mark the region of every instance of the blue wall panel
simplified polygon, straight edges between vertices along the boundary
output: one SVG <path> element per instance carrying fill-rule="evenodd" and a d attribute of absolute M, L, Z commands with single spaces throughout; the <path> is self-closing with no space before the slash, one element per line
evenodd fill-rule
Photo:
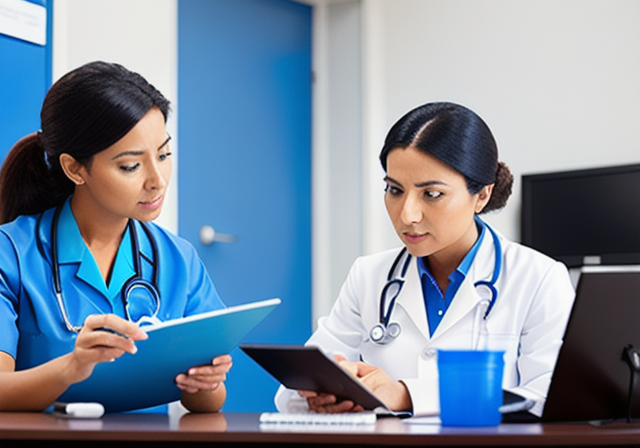
<path fill-rule="evenodd" d="M 179 233 L 193 243 L 204 262 L 223 300 L 230 305 L 280 296 L 282 304 L 246 338 L 245 342 L 303 343 L 311 334 L 311 7 L 287 0 L 179 0 L 178 45 Z M 273 397 L 278 383 L 238 349 L 231 353 L 235 361 L 227 382 L 228 398 L 223 410 L 253 412 L 274 410 Z M 197 235 L 202 225 L 212 225 L 218 232 L 235 234 L 239 239 L 233 244 L 217 243 L 204 247 Z"/>
<path fill-rule="evenodd" d="M 15 142 L 27 134 L 37 131 L 40 126 L 40 111 L 43 99 L 51 82 L 51 36 L 52 0 L 34 0 L 33 3 L 45 6 L 47 10 L 47 44 L 43 46 L 20 40 L 0 33 L 0 161 L 4 160 L 6 155 Z"/>

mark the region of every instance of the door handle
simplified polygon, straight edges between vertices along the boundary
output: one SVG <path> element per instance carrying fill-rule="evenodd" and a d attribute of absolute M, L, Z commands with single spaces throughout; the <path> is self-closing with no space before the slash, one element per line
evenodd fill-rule
<path fill-rule="evenodd" d="M 219 243 L 235 243 L 237 240 L 237 236 L 232 234 L 224 233 L 217 232 L 212 226 L 208 225 L 203 225 L 200 229 L 199 234 L 200 240 L 202 244 L 207 246 L 213 244 L 214 242 Z"/>

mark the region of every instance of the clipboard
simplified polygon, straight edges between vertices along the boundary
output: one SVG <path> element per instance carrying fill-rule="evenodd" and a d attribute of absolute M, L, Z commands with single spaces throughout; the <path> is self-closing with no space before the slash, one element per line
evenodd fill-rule
<path fill-rule="evenodd" d="M 265 300 L 226 308 L 144 327 L 149 339 L 135 342 L 138 350 L 134 355 L 127 353 L 112 362 L 99 363 L 89 378 L 68 388 L 57 400 L 64 402 L 97 402 L 102 404 L 107 412 L 122 412 L 156 406 L 178 400 L 181 396 L 181 392 L 174 383 L 175 376 L 191 367 L 210 363 L 214 357 L 231 352 L 251 330 L 255 327 L 282 302 L 279 298 Z"/>
<path fill-rule="evenodd" d="M 361 406 L 366 410 L 377 410 L 392 413 L 384 404 L 357 379 L 324 353 L 318 347 L 312 346 L 257 344 L 239 344 L 240 348 L 270 374 L 287 388 L 297 390 L 306 390 L 333 394 L 340 400 L 348 399 Z"/>

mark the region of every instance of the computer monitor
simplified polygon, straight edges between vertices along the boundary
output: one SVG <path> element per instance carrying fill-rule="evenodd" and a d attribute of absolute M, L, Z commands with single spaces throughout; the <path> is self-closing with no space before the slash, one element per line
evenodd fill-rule
<path fill-rule="evenodd" d="M 626 419 L 629 415 L 632 419 L 640 419 L 640 369 L 634 370 L 626 358 L 626 352 L 634 353 L 635 361 L 640 362 L 640 294 L 640 266 L 583 267 L 578 283 L 576 296 L 552 378 L 543 414 L 543 421 L 584 421 Z"/>
<path fill-rule="evenodd" d="M 603 265 L 640 264 L 640 164 L 536 174 L 522 175 L 521 242 L 564 263 L 570 268 L 586 265 Z"/>

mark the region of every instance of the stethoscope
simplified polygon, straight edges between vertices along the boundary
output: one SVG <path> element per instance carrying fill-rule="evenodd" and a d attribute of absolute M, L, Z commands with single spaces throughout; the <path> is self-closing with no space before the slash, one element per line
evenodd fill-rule
<path fill-rule="evenodd" d="M 152 324 L 160 322 L 157 316 L 160 308 L 161 300 L 157 285 L 159 256 L 156 242 L 150 230 L 144 223 L 140 223 L 151 245 L 153 261 L 152 283 L 142 278 L 141 255 L 137 231 L 133 220 L 129 219 L 127 224 L 130 234 L 135 274 L 125 282 L 121 291 L 121 296 L 124 307 L 125 317 L 129 320 L 133 321 L 129 307 L 135 307 L 135 303 L 130 299 L 134 292 L 141 291 L 150 296 L 155 305 L 155 309 L 150 315 L 142 316 L 134 321 L 139 324 L 147 323 Z M 75 326 L 71 324 L 67 314 L 63 299 L 57 251 L 57 229 L 62 206 L 58 206 L 55 211 L 52 222 L 51 229 L 52 273 L 54 287 L 57 301 L 65 324 L 68 330 L 75 333 L 79 333 L 83 326 Z"/>
<path fill-rule="evenodd" d="M 394 261 L 387 275 L 387 282 L 383 288 L 381 294 L 379 308 L 379 322 L 372 327 L 369 332 L 369 338 L 375 345 L 384 345 L 398 337 L 401 332 L 400 324 L 391 321 L 391 316 L 396 301 L 405 282 L 404 278 L 412 258 L 404 246 Z M 495 260 L 493 274 L 491 280 L 480 280 L 474 283 L 474 288 L 488 291 L 489 298 L 482 298 L 478 309 L 485 310 L 481 319 L 486 320 L 496 302 L 498 294 L 495 284 L 500 274 L 502 267 L 502 247 L 498 236 L 490 226 L 485 225 L 491 234 L 494 242 Z M 477 337 L 474 335 L 473 347 L 477 346 Z M 472 334 L 476 335 L 477 331 L 475 327 Z M 478 325 L 478 317 L 473 327 Z"/>

